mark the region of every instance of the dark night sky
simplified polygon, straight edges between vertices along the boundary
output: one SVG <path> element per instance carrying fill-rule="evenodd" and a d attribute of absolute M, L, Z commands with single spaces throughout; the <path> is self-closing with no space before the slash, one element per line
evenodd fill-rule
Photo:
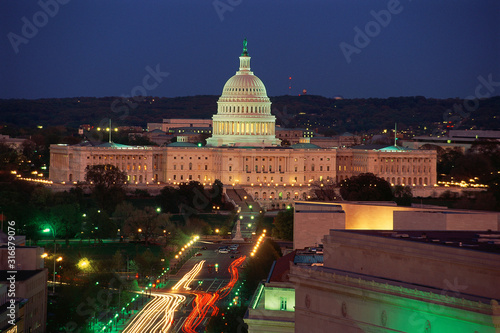
<path fill-rule="evenodd" d="M 341 95 L 347 98 L 368 97 L 411 96 L 420 95 L 439 98 L 474 96 L 479 75 L 500 83 L 500 0 L 401 0 L 385 27 L 378 25 L 370 12 L 385 10 L 396 0 L 321 0 L 215 0 L 62 0 L 57 13 L 52 17 L 39 13 L 43 8 L 35 1 L 3 0 L 0 4 L 0 98 L 32 98 L 129 95 L 141 85 L 148 66 L 170 73 L 157 87 L 147 91 L 148 95 L 169 97 L 221 93 L 224 82 L 236 72 L 243 38 L 247 37 L 253 72 L 262 79 L 270 96 L 288 94 L 288 76 L 293 77 L 291 94 L 297 94 L 304 88 L 310 93 L 330 97 Z M 339 46 L 343 42 L 354 46 L 355 26 L 364 31 L 367 24 L 374 29 L 369 44 L 352 55 L 348 64 Z M 33 24 L 35 18 L 40 26 L 37 33 L 19 44 L 17 54 L 9 40 L 9 32 L 22 37 L 23 17 Z M 213 4 L 229 4 L 221 19 Z M 499 85 L 492 95 L 500 95 Z"/>

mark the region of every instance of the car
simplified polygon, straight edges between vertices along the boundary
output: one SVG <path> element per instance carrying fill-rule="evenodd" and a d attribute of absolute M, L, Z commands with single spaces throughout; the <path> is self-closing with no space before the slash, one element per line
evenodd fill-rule
<path fill-rule="evenodd" d="M 229 249 L 225 248 L 227 249 L 220 249 L 217 251 L 221 254 L 225 254 L 229 253 Z"/>
<path fill-rule="evenodd" d="M 205 246 L 200 249 L 202 250 L 207 250 L 207 247 Z"/>
<path fill-rule="evenodd" d="M 237 244 L 233 244 L 229 246 L 229 249 L 233 250 L 237 250 L 239 247 L 239 245 Z"/>
<path fill-rule="evenodd" d="M 196 252 L 194 256 L 202 256 L 202 253 L 201 252 L 197 252 L 197 254 Z"/>

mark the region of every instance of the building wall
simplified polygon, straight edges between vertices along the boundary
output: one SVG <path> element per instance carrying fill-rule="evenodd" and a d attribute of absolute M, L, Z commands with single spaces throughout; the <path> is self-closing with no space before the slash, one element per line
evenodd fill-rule
<path fill-rule="evenodd" d="M 345 229 L 346 216 L 340 205 L 335 205 L 320 203 L 310 203 L 296 202 L 294 206 L 294 230 L 293 249 L 302 249 L 309 246 L 316 246 L 322 243 L 323 236 L 329 233 L 329 229 Z"/>
<path fill-rule="evenodd" d="M 44 268 L 44 261 L 42 257 L 41 257 L 45 249 L 38 247 L 16 247 L 16 270 L 35 270 Z M 9 270 L 8 261 L 8 247 L 0 247 L 0 270 Z"/>
<path fill-rule="evenodd" d="M 126 172 L 129 177 L 129 182 L 134 183 L 150 183 L 159 181 L 159 173 L 160 169 L 162 152 L 159 147 L 148 147 L 114 148 L 77 146 L 55 145 L 51 145 L 50 149 L 51 161 L 49 172 L 49 178 L 55 182 L 66 182 L 68 183 L 85 181 L 86 167 L 90 165 L 109 164 L 113 165 Z"/>
<path fill-rule="evenodd" d="M 412 167 L 407 167 L 404 172 L 395 165 L 384 167 L 385 164 L 397 162 L 380 162 L 380 152 L 348 149 L 296 149 L 274 148 L 229 148 L 207 147 L 126 147 L 120 148 L 56 145 L 51 145 L 51 163 L 49 171 L 49 178 L 56 183 L 73 183 L 85 181 L 85 172 L 87 165 L 111 164 L 126 172 L 130 183 L 137 184 L 147 184 L 158 183 L 175 185 L 193 180 L 201 183 L 210 184 L 218 178 L 223 184 L 244 187 L 258 202 L 264 202 L 265 208 L 277 207 L 282 208 L 294 200 L 306 200 L 310 194 L 311 183 L 325 181 L 337 182 L 364 172 L 372 172 L 378 176 L 382 176 L 398 183 L 407 178 L 415 179 L 417 187 L 422 182 L 435 180 L 435 156 L 428 152 L 396 152 L 401 165 L 409 162 Z M 391 153 L 383 152 L 388 161 Z M 353 226 L 358 229 L 363 226 Z"/>
<path fill-rule="evenodd" d="M 294 220 L 294 249 L 299 249 L 309 246 L 314 246 L 321 243 L 323 235 L 328 233 L 330 229 L 394 230 L 489 230 L 496 231 L 500 230 L 500 214 L 495 212 L 452 210 L 445 208 L 434 208 L 404 207 L 398 206 L 393 202 L 337 202 L 331 203 L 307 202 L 295 201 L 294 206 L 295 211 Z"/>
<path fill-rule="evenodd" d="M 45 332 L 47 313 L 47 269 L 42 269 L 38 273 L 27 280 L 16 282 L 16 297 L 29 299 L 28 301 L 24 306 L 24 333 L 43 333 Z"/>
<path fill-rule="evenodd" d="M 401 151 L 397 150 L 391 151 L 370 150 L 356 149 L 338 149 L 338 175 L 337 182 L 355 175 L 369 172 L 387 180 L 390 184 L 397 185 L 422 186 L 431 186 L 437 183 L 437 177 L 436 168 L 437 158 L 436 151 L 430 150 L 423 150 Z"/>
<path fill-rule="evenodd" d="M 264 305 L 265 309 L 269 310 L 280 311 L 294 311 L 295 303 L 295 292 L 293 288 L 273 287 L 273 284 L 267 284 L 264 290 L 265 295 L 264 298 L 265 303 Z M 286 305 L 282 304 L 285 300 Z"/>
<path fill-rule="evenodd" d="M 172 128 L 185 127 L 212 127 L 212 119 L 163 119 L 163 123 L 148 123 L 147 125 L 148 131 L 152 131 L 156 129 L 159 129 L 165 132 Z"/>
<path fill-rule="evenodd" d="M 394 211 L 394 230 L 488 230 L 497 231 L 499 226 L 499 213 L 479 212 L 475 212 L 439 211 Z"/>
<path fill-rule="evenodd" d="M 459 286 L 461 292 L 491 299 L 500 299 L 500 288 L 498 288 L 498 278 L 500 274 L 500 255 L 472 250 L 383 237 L 378 237 L 354 233 L 333 230 L 324 238 L 324 266 L 346 271 L 360 273 L 383 278 L 436 288 L 442 290 L 449 290 L 451 286 Z"/>
<path fill-rule="evenodd" d="M 465 300 L 451 290 L 423 290 L 402 282 L 392 286 L 390 281 L 373 278 L 369 276 L 351 274 L 328 268 L 291 266 L 290 280 L 296 285 L 295 332 L 304 332 L 327 333 L 334 332 L 358 333 L 367 332 L 406 332 L 410 333 L 433 332 L 455 332 L 459 333 L 482 332 L 496 332 L 493 325 L 495 306 L 488 303 L 487 299 L 482 302 Z"/>
<path fill-rule="evenodd" d="M 397 210 L 415 210 L 409 207 L 401 207 L 391 202 L 384 203 L 380 202 L 375 203 L 371 202 L 360 203 L 356 202 L 341 202 L 339 203 L 346 214 L 346 229 L 364 229 L 387 230 L 393 230 L 393 213 Z"/>
<path fill-rule="evenodd" d="M 251 301 L 246 315 L 244 321 L 248 326 L 248 333 L 260 333 L 264 332 L 269 333 L 294 333 L 295 291 L 292 284 L 280 282 L 272 282 L 260 284 L 255 293 L 254 297 Z M 283 297 L 287 302 L 287 310 L 281 310 L 281 303 Z"/>

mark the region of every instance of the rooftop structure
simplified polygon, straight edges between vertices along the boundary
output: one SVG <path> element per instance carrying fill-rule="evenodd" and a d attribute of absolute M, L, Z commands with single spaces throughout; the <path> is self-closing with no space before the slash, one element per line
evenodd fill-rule
<path fill-rule="evenodd" d="M 240 58 L 240 63 L 239 70 L 226 83 L 223 88 L 222 94 L 218 101 L 218 110 L 217 114 L 213 116 L 213 134 L 211 138 L 207 140 L 207 146 L 248 146 L 267 147 L 280 145 L 280 140 L 275 137 L 275 127 L 276 117 L 271 114 L 271 103 L 267 95 L 266 89 L 263 83 L 250 69 L 250 57 L 246 48 L 246 38 L 244 44 L 244 50 Z"/>

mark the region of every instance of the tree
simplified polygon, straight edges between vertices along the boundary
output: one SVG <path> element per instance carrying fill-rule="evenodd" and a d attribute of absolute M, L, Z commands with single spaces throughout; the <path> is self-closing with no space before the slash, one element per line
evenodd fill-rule
<path fill-rule="evenodd" d="M 133 214 L 136 209 L 133 205 L 133 204 L 128 201 L 124 201 L 117 205 L 115 210 L 112 216 L 116 223 L 119 228 L 123 228 L 124 224 L 127 219 L 128 218 L 133 215 Z"/>
<path fill-rule="evenodd" d="M 393 199 L 391 187 L 389 183 L 382 178 L 378 177 L 371 173 L 363 173 L 344 180 L 340 184 L 340 193 L 343 199 L 349 201 L 388 201 Z"/>
<path fill-rule="evenodd" d="M 293 225 L 294 215 L 292 209 L 287 209 L 287 210 L 279 212 L 275 218 L 274 223 L 273 236 L 279 239 L 293 241 Z"/>
<path fill-rule="evenodd" d="M 317 199 L 321 201 L 332 201 L 339 200 L 334 182 L 330 182 L 329 180 L 327 181 L 318 181 L 313 183 L 313 192 Z"/>
<path fill-rule="evenodd" d="M 87 214 L 86 220 L 84 224 L 87 237 L 95 239 L 100 240 L 104 238 L 109 238 L 117 236 L 117 227 L 113 220 L 110 219 L 106 211 L 95 209 L 91 209 Z"/>
<path fill-rule="evenodd" d="M 97 204 L 100 208 L 110 213 L 115 209 L 116 205 L 124 199 L 127 176 L 125 172 L 121 171 L 115 166 L 107 164 L 108 165 L 97 165 L 87 166 L 85 180 L 90 183 L 92 193 Z"/>
<path fill-rule="evenodd" d="M 117 167 L 113 165 L 108 164 L 106 165 L 88 165 L 86 169 L 86 173 L 85 180 L 93 184 L 94 188 L 101 188 L 107 190 L 114 188 L 123 188 L 127 180 L 127 176 L 125 172 L 121 171 Z"/>
<path fill-rule="evenodd" d="M 203 185 L 197 181 L 191 181 L 186 184 L 180 184 L 178 192 L 179 194 L 179 205 L 181 214 L 185 215 L 185 218 L 189 217 L 192 213 L 202 211 L 209 211 L 213 208 L 210 205 L 210 200 L 206 196 Z"/>
<path fill-rule="evenodd" d="M 210 233 L 210 225 L 205 221 L 196 217 L 192 216 L 191 216 L 187 219 L 185 227 L 185 233 L 188 234 L 196 234 L 200 235 L 203 234 L 205 235 Z"/>
<path fill-rule="evenodd" d="M 222 206 L 223 190 L 223 186 L 222 182 L 218 179 L 216 179 L 212 185 L 212 189 L 211 190 L 208 194 L 211 200 L 211 204 L 213 205 Z"/>
<path fill-rule="evenodd" d="M 451 171 L 457 164 L 457 160 L 464 155 L 458 147 L 453 149 L 446 149 L 438 150 L 437 163 L 437 175 L 450 175 Z"/>
<path fill-rule="evenodd" d="M 493 167 L 488 156 L 482 154 L 474 153 L 466 153 L 465 155 L 457 159 L 455 167 L 451 170 L 450 175 L 456 180 L 462 180 L 467 181 L 476 177 L 482 182 L 488 181 L 493 171 L 497 171 Z"/>
<path fill-rule="evenodd" d="M 124 231 L 126 234 L 140 236 L 144 237 L 145 243 L 148 244 L 151 239 L 155 239 L 159 236 L 163 234 L 163 230 L 170 227 L 170 215 L 163 213 L 159 213 L 152 207 L 146 207 L 142 210 L 138 209 L 133 212 L 130 217 L 125 220 Z"/>
<path fill-rule="evenodd" d="M 157 197 L 158 204 L 161 206 L 162 211 L 171 213 L 175 214 L 179 212 L 179 195 L 178 190 L 173 187 L 169 186 L 165 186 Z"/>
<path fill-rule="evenodd" d="M 17 170 L 18 167 L 21 161 L 21 155 L 13 148 L 2 142 L 0 142 L 0 170 L 5 170 L 10 172 L 12 170 Z"/>
<path fill-rule="evenodd" d="M 393 194 L 394 198 L 398 205 L 405 206 L 411 206 L 411 201 L 413 197 L 412 190 L 410 186 L 406 186 L 398 185 L 394 187 L 394 192 Z"/>
<path fill-rule="evenodd" d="M 66 241 L 66 245 L 69 245 L 69 239 L 75 237 L 76 233 L 81 230 L 81 215 L 78 204 L 72 203 L 67 204 L 63 204 L 57 205 L 51 208 L 51 213 L 59 226 L 59 236 L 64 237 Z"/>
<path fill-rule="evenodd" d="M 136 265 L 137 265 L 137 269 L 138 273 L 142 276 L 153 276 L 161 271 L 161 259 L 153 254 L 149 248 L 142 253 L 137 255 L 134 260 Z"/>
<path fill-rule="evenodd" d="M 109 266 L 108 266 L 111 271 L 123 271 L 124 263 L 125 263 L 125 259 L 122 253 L 121 253 L 118 249 L 113 256 L 110 262 L 109 261 Z"/>

